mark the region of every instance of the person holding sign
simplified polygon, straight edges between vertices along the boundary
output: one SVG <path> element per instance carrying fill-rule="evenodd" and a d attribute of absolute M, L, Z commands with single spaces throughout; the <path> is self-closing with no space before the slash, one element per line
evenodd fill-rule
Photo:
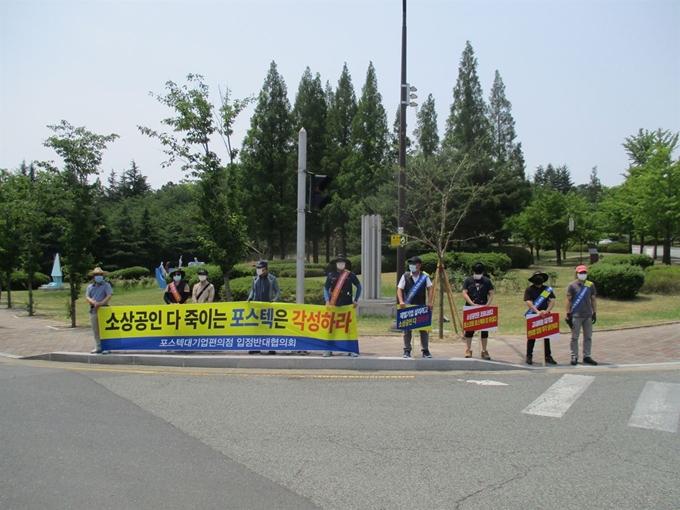
<path fill-rule="evenodd" d="M 462 293 L 465 300 L 465 306 L 472 307 L 480 306 L 484 305 L 488 306 L 492 304 L 494 286 L 490 279 L 484 275 L 485 267 L 482 262 L 476 262 L 472 267 L 473 271 L 473 275 L 466 278 L 463 283 L 463 289 Z M 482 350 L 481 355 L 482 359 L 490 360 L 490 356 L 487 349 L 488 335 L 488 331 L 481 331 L 481 340 Z M 472 352 L 471 348 L 474 331 L 465 331 L 466 350 L 465 357 L 472 358 Z"/>
<path fill-rule="evenodd" d="M 172 281 L 168 284 L 164 293 L 164 300 L 166 304 L 184 304 L 191 296 L 191 291 L 189 286 L 185 279 L 186 273 L 180 268 L 178 268 L 173 270 L 170 274 Z"/>
<path fill-rule="evenodd" d="M 397 293 L 400 308 L 404 308 L 408 305 L 427 305 L 429 312 L 432 312 L 434 300 L 434 289 L 432 281 L 427 273 L 421 272 L 422 260 L 417 256 L 413 256 L 409 261 L 409 271 L 403 274 L 398 284 Z M 433 358 L 429 351 L 429 327 L 419 329 L 422 354 L 423 358 Z M 412 330 L 408 329 L 404 331 L 404 347 L 403 358 L 410 358 L 412 345 Z"/>
<path fill-rule="evenodd" d="M 335 268 L 328 273 L 324 288 L 324 295 L 326 306 L 347 306 L 352 305 L 356 308 L 358 305 L 358 300 L 361 294 L 362 287 L 356 274 L 351 271 L 351 263 L 345 255 L 339 254 L 331 263 Z M 323 357 L 332 356 L 332 351 L 324 351 Z M 356 287 L 356 293 L 353 300 L 352 295 L 352 286 Z M 350 356 L 359 356 L 355 353 L 349 353 Z"/>
<path fill-rule="evenodd" d="M 556 297 L 553 292 L 552 287 L 543 285 L 550 278 L 547 274 L 537 270 L 528 280 L 533 284 L 526 288 L 524 294 L 524 300 L 529 308 L 525 315 L 535 314 L 543 317 L 551 312 L 554 306 Z M 550 338 L 544 338 L 544 348 L 545 362 L 554 366 L 557 362 L 551 357 Z M 526 352 L 526 363 L 530 365 L 533 363 L 533 351 L 537 340 L 528 338 Z"/>
<path fill-rule="evenodd" d="M 599 364 L 591 357 L 592 337 L 593 325 L 596 321 L 596 289 L 594 283 L 587 279 L 588 268 L 584 265 L 580 265 L 575 270 L 577 278 L 568 285 L 566 296 L 566 321 L 571 329 L 571 365 L 578 365 L 578 342 L 581 328 L 583 331 L 584 338 L 583 345 L 583 363 L 593 365 Z"/>
<path fill-rule="evenodd" d="M 102 306 L 107 306 L 113 295 L 113 290 L 110 284 L 103 279 L 107 273 L 97 266 L 91 273 L 93 280 L 87 287 L 86 292 L 86 300 L 90 306 L 90 315 L 95 345 L 95 349 L 91 351 L 93 355 L 102 353 L 101 341 L 99 329 L 98 311 Z"/>
<path fill-rule="evenodd" d="M 280 297 L 280 289 L 277 278 L 273 275 L 268 273 L 268 262 L 265 260 L 259 260 L 256 265 L 256 275 L 253 280 L 250 293 L 246 301 L 266 302 L 268 303 L 278 301 Z M 262 352 L 259 350 L 248 351 L 249 354 L 257 354 Z M 277 351 L 268 351 L 268 355 L 275 355 Z"/>
<path fill-rule="evenodd" d="M 208 273 L 206 269 L 202 268 L 197 271 L 199 282 L 194 285 L 192 291 L 192 303 L 212 303 L 214 300 L 215 290 L 214 285 L 207 281 Z"/>

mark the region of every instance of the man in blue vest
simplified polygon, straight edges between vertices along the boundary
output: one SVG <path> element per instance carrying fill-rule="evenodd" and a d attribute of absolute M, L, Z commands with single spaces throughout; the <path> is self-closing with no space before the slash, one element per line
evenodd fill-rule
<path fill-rule="evenodd" d="M 352 271 L 351 262 L 345 255 L 341 254 L 331 261 L 331 266 L 324 287 L 324 298 L 327 306 L 354 306 L 356 309 L 362 290 L 362 286 L 356 274 Z M 332 351 L 328 350 L 323 353 L 324 358 L 334 355 Z M 352 298 L 352 289 L 353 285 L 356 290 L 355 296 Z M 348 353 L 349 356 L 354 357 L 359 355 L 355 353 Z"/>
<path fill-rule="evenodd" d="M 568 284 L 566 295 L 566 321 L 571 329 L 571 365 L 578 365 L 578 342 L 581 329 L 583 329 L 584 340 L 583 345 L 583 363 L 593 365 L 599 364 L 591 356 L 593 325 L 596 321 L 596 289 L 594 283 L 586 279 L 588 270 L 586 265 L 581 265 L 576 268 L 577 279 Z"/>
<path fill-rule="evenodd" d="M 268 273 L 268 262 L 264 260 L 259 260 L 256 265 L 256 275 L 253 280 L 250 293 L 247 299 L 248 302 L 252 301 L 261 302 L 274 302 L 279 300 L 280 294 L 280 288 L 276 277 Z M 261 351 L 249 351 L 249 354 L 256 354 L 261 353 Z M 275 355 L 277 351 L 268 351 L 268 354 Z"/>
<path fill-rule="evenodd" d="M 434 289 L 433 284 L 427 273 L 421 272 L 422 260 L 417 256 L 413 256 L 409 261 L 409 271 L 403 274 L 398 284 L 397 291 L 398 300 L 400 308 L 405 308 L 407 304 L 418 305 L 427 305 L 430 312 L 432 311 L 434 300 Z M 422 354 L 423 358 L 432 358 L 429 349 L 429 329 L 419 329 Z M 410 358 L 412 345 L 412 330 L 409 329 L 404 331 L 404 345 L 403 358 Z"/>
<path fill-rule="evenodd" d="M 525 315 L 533 314 L 543 316 L 550 314 L 554 306 L 556 297 L 553 291 L 552 287 L 545 285 L 549 278 L 548 274 L 540 271 L 536 271 L 528 280 L 533 284 L 525 289 L 524 300 L 529 308 Z M 556 361 L 552 358 L 549 338 L 544 338 L 544 350 L 545 362 L 552 365 L 556 365 Z M 526 363 L 530 365 L 533 364 L 533 353 L 536 341 L 535 339 L 528 339 L 526 351 Z"/>

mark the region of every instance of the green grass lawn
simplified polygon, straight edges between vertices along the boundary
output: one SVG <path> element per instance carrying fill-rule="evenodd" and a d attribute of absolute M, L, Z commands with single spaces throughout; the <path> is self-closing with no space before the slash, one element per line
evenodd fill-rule
<path fill-rule="evenodd" d="M 493 304 L 499 306 L 499 334 L 525 334 L 524 313 L 527 307 L 522 298 L 525 287 L 529 285 L 528 278 L 537 269 L 556 273 L 555 292 L 557 299 L 555 309 L 563 318 L 565 311 L 566 287 L 573 278 L 573 269 L 580 261 L 579 253 L 570 253 L 561 267 L 554 263 L 554 254 L 550 253 L 539 263 L 526 270 L 511 270 L 503 280 L 495 281 L 496 290 Z M 680 319 L 680 299 L 676 296 L 650 295 L 639 295 L 632 301 L 622 301 L 598 298 L 598 328 L 605 329 L 654 324 Z M 62 321 L 67 324 L 68 291 L 41 292 L 37 290 L 34 294 L 37 305 L 36 315 Z M 156 288 L 128 290 L 116 289 L 111 305 L 145 305 L 163 302 L 163 292 Z M 394 319 L 380 317 L 360 317 L 358 323 L 360 335 L 383 335 L 388 334 L 401 335 L 397 332 L 389 332 Z M 396 295 L 396 273 L 382 274 L 381 294 L 384 299 Z M 89 307 L 82 297 L 77 303 L 77 325 L 89 326 Z M 28 300 L 28 291 L 14 291 L 12 295 L 14 308 L 23 314 Z M 452 282 L 455 308 L 460 315 L 463 301 L 459 284 Z M 444 328 L 446 341 L 456 340 L 452 323 L 447 323 Z M 437 291 L 434 324 L 438 324 L 439 291 Z M 445 301 L 444 317 L 450 317 L 448 301 Z M 0 306 L 6 306 L 6 294 L 3 293 L 3 301 Z M 324 278 L 313 278 L 322 282 Z"/>

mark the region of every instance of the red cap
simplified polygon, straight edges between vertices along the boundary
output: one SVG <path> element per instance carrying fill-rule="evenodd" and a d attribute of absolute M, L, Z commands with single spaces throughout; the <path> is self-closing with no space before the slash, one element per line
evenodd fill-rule
<path fill-rule="evenodd" d="M 581 265 L 577 267 L 575 271 L 576 271 L 576 273 L 586 272 L 587 273 L 588 271 L 587 266 L 583 265 Z"/>

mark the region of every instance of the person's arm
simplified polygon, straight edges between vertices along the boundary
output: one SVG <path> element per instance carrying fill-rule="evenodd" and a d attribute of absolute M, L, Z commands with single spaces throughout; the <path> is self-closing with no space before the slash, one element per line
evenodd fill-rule
<path fill-rule="evenodd" d="M 325 281 L 323 292 L 324 290 L 324 298 L 326 305 L 326 306 L 330 306 L 330 294 L 329 290 L 330 282 L 330 275 L 328 275 L 327 278 L 326 283 Z"/>
<path fill-rule="evenodd" d="M 488 293 L 488 297 L 487 301 L 486 306 L 490 306 L 493 300 L 494 294 L 493 290 L 489 290 Z"/>
<path fill-rule="evenodd" d="M 280 289 L 277 278 L 275 277 L 274 276 L 272 284 L 274 289 L 275 294 L 273 302 L 274 301 L 279 301 L 280 295 Z"/>
<path fill-rule="evenodd" d="M 198 283 L 194 285 L 192 290 L 191 299 L 192 303 L 195 304 L 198 302 L 197 296 L 197 292 L 199 285 Z"/>
<path fill-rule="evenodd" d="M 406 304 L 404 300 L 405 278 L 403 274 L 397 286 L 397 291 L 398 303 L 401 308 L 405 308 Z"/>
<path fill-rule="evenodd" d="M 184 304 L 189 298 L 191 294 L 188 283 L 185 282 L 183 289 L 181 293 L 181 299 L 180 304 Z"/>
<path fill-rule="evenodd" d="M 432 311 L 434 304 L 434 294 L 435 290 L 434 289 L 434 285 L 431 284 L 431 285 L 427 287 L 428 293 L 428 301 L 427 305 L 429 310 Z M 431 282 L 428 276 L 428 283 L 432 283 Z"/>
<path fill-rule="evenodd" d="M 209 283 L 209 287 L 207 291 L 208 293 L 208 297 L 206 302 L 212 303 L 214 301 L 215 293 L 215 289 L 214 285 Z"/>
<path fill-rule="evenodd" d="M 572 296 L 571 292 L 570 291 L 570 287 L 567 288 L 566 301 L 566 309 L 565 322 L 569 325 L 570 329 L 573 329 L 573 321 L 571 316 Z"/>
<path fill-rule="evenodd" d="M 166 304 L 171 304 L 175 303 L 174 298 L 170 292 L 169 291 L 165 291 L 163 297 Z"/>
<path fill-rule="evenodd" d="M 556 301 L 555 297 L 551 297 L 553 298 L 549 298 L 548 305 L 546 312 L 547 314 L 551 313 Z"/>
<path fill-rule="evenodd" d="M 257 279 L 257 276 L 253 281 L 249 295 L 247 299 L 248 302 L 252 301 L 254 299 L 255 291 L 255 287 Z"/>
<path fill-rule="evenodd" d="M 468 306 L 476 306 L 475 304 L 469 296 L 467 288 L 464 288 L 462 292 L 462 294 Z"/>
<path fill-rule="evenodd" d="M 353 284 L 356 288 L 356 291 L 354 299 L 354 304 L 355 308 L 357 307 L 358 303 L 362 290 L 362 286 L 358 278 L 355 273 L 351 273 L 350 278 Z"/>
<path fill-rule="evenodd" d="M 596 297 L 593 293 L 591 296 L 592 316 L 592 323 L 595 324 L 597 319 L 596 314 Z"/>

